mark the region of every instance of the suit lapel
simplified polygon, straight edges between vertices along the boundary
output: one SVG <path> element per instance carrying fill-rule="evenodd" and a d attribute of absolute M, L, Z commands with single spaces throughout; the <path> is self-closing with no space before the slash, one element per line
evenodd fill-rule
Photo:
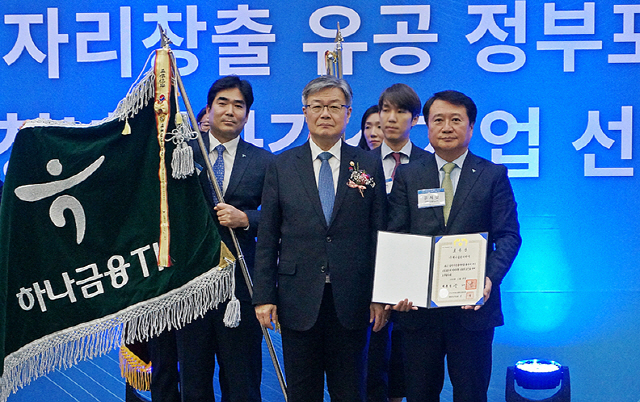
<path fill-rule="evenodd" d="M 249 166 L 252 155 L 253 154 L 249 152 L 250 148 L 246 142 L 240 137 L 237 148 L 233 166 L 229 182 L 225 194 L 228 196 L 233 194 L 241 179 L 247 167 Z"/>
<path fill-rule="evenodd" d="M 480 163 L 481 160 L 469 151 L 464 163 L 460 176 L 452 204 L 449 219 L 449 226 L 454 221 L 456 216 L 461 209 L 465 201 L 479 177 L 483 169 Z"/>
<path fill-rule="evenodd" d="M 412 141 L 411 143 L 411 152 L 409 156 L 409 160 L 412 161 L 416 161 L 419 157 L 417 149 L 419 149 Z"/>
<path fill-rule="evenodd" d="M 200 173 L 200 178 L 201 182 L 205 183 L 205 188 L 209 189 L 208 190 L 208 194 L 205 196 L 208 198 L 212 205 L 214 205 L 215 191 L 212 183 L 208 176 L 208 172 L 206 167 L 206 163 L 203 156 L 198 142 L 196 141 L 196 146 L 194 149 L 194 162 L 198 164 L 202 170 Z M 208 132 L 204 134 L 201 134 L 202 138 L 205 148 L 205 154 L 209 157 L 210 140 Z"/>
<path fill-rule="evenodd" d="M 346 143 L 343 142 L 341 146 L 341 154 L 339 176 L 338 178 L 336 195 L 332 215 L 332 221 L 344 200 L 345 199 L 348 187 L 346 184 L 348 182 L 350 175 L 349 166 L 350 160 L 357 164 L 353 150 L 348 147 Z"/>
<path fill-rule="evenodd" d="M 306 193 L 316 213 L 326 227 L 326 220 L 323 212 L 315 176 L 309 143 L 307 142 L 299 148 L 299 152 L 297 153 L 296 170 L 299 176 L 302 187 Z"/>
<path fill-rule="evenodd" d="M 206 171 L 206 165 L 203 158 L 204 158 L 198 142 L 194 139 L 197 149 L 194 149 L 194 161 L 200 165 L 205 173 Z M 209 153 L 209 147 L 210 145 L 209 134 L 207 133 L 203 134 L 201 134 L 203 142 L 205 146 L 205 154 L 208 155 Z"/>
<path fill-rule="evenodd" d="M 423 165 L 423 169 L 420 169 L 424 177 L 419 181 L 426 184 L 424 188 L 428 189 L 441 188 L 440 183 L 439 172 L 434 154 L 431 154 L 426 158 L 419 159 L 413 163 L 419 163 Z M 444 231 L 445 227 L 444 222 L 443 207 L 435 207 L 433 208 L 428 208 L 434 215 L 442 230 Z"/>

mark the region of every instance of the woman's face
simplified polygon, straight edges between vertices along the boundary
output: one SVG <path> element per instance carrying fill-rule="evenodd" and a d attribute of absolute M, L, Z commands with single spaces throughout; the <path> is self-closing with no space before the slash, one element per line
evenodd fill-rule
<path fill-rule="evenodd" d="M 383 136 L 380 124 L 380 118 L 378 113 L 373 113 L 366 119 L 364 129 L 364 134 L 368 145 L 370 149 L 374 149 L 380 146 L 382 142 Z"/>
<path fill-rule="evenodd" d="M 199 128 L 201 132 L 206 133 L 208 132 L 210 128 L 209 117 L 209 113 L 204 113 L 204 114 L 201 119 L 198 123 Z"/>

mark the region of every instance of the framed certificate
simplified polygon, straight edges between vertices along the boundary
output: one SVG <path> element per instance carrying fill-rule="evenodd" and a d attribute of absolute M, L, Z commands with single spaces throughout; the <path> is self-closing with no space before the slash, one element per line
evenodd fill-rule
<path fill-rule="evenodd" d="M 380 231 L 378 237 L 373 293 L 373 302 L 395 304 L 404 299 L 412 301 L 414 306 L 429 308 L 484 304 L 483 293 L 486 273 L 487 233 L 462 234 L 433 237 Z"/>
<path fill-rule="evenodd" d="M 434 237 L 434 254 L 432 266 L 430 293 L 430 307 L 437 307 L 471 305 L 480 305 L 484 304 L 483 292 L 485 283 L 487 244 L 487 233 L 440 236 Z"/>

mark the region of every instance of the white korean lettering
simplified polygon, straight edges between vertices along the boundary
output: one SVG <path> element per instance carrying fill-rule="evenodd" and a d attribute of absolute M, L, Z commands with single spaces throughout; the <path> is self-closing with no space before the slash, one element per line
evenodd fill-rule
<path fill-rule="evenodd" d="M 635 45 L 635 52 L 628 54 L 610 54 L 608 57 L 608 63 L 640 63 L 640 33 L 635 31 L 635 18 L 636 14 L 640 14 L 640 5 L 614 5 L 614 14 L 623 14 L 623 33 L 614 33 L 614 42 L 631 43 Z"/>
<path fill-rule="evenodd" d="M 76 45 L 77 49 L 77 62 L 94 62 L 112 60 L 117 59 L 117 54 L 116 50 L 99 52 L 89 52 L 89 42 L 100 41 L 110 41 L 109 18 L 109 13 L 76 13 L 76 22 L 98 22 L 98 32 L 76 32 L 77 41 Z"/>
<path fill-rule="evenodd" d="M 59 26 L 58 21 L 58 8 L 47 8 L 48 50 L 48 71 L 49 69 L 48 78 L 60 78 L 59 63 L 60 65 L 59 46 L 61 43 L 69 43 L 68 34 L 60 34 L 58 30 Z"/>
<path fill-rule="evenodd" d="M 277 152 L 284 149 L 293 143 L 300 135 L 304 126 L 304 114 L 285 114 L 281 115 L 271 115 L 271 123 L 287 123 L 292 124 L 290 131 L 282 138 L 275 142 L 269 144 L 270 152 Z"/>
<path fill-rule="evenodd" d="M 76 281 L 76 285 L 82 285 L 81 288 L 84 298 L 92 298 L 99 295 L 104 293 L 103 285 L 100 279 L 105 275 L 100 273 L 99 274 L 97 264 L 93 263 L 86 266 L 75 269 L 75 272 L 80 273 L 85 271 L 90 270 L 90 276 L 84 279 Z"/>
<path fill-rule="evenodd" d="M 539 133 L 540 123 L 539 108 L 535 107 L 530 107 L 528 111 L 528 117 L 529 121 L 525 123 L 519 123 L 512 114 L 502 110 L 494 111 L 486 115 L 482 120 L 480 126 L 480 130 L 483 137 L 487 142 L 496 145 L 504 145 L 509 143 L 514 140 L 519 132 L 524 132 L 528 133 L 527 145 L 529 147 L 525 155 L 505 155 L 502 148 L 493 148 L 491 151 L 491 160 L 495 163 L 508 165 L 511 164 L 523 164 L 528 166 L 524 169 L 508 167 L 508 171 L 509 177 L 539 177 Z M 497 121 L 504 121 L 507 125 L 507 129 L 505 133 L 501 135 L 495 134 L 492 130 L 492 124 Z"/>
<path fill-rule="evenodd" d="M 158 25 L 162 26 L 169 40 L 177 46 L 181 45 L 183 38 L 175 34 L 171 29 L 168 22 L 182 21 L 182 13 L 168 13 L 168 6 L 164 5 L 157 5 L 157 13 L 144 13 L 144 22 L 156 22 L 156 27 L 153 33 L 148 37 L 142 41 L 146 48 L 153 46 L 161 40 L 160 30 Z"/>
<path fill-rule="evenodd" d="M 114 255 L 108 260 L 107 265 L 109 271 L 103 275 L 111 277 L 111 284 L 114 288 L 118 289 L 124 286 L 128 283 L 129 276 L 126 269 L 130 267 L 130 264 L 125 262 L 124 258 L 119 255 Z"/>
<path fill-rule="evenodd" d="M 275 34 L 270 34 L 272 26 L 256 22 L 253 18 L 269 18 L 269 10 L 250 10 L 248 4 L 240 4 L 236 10 L 218 10 L 217 16 L 221 19 L 233 19 L 228 24 L 215 26 L 216 35 L 212 35 L 212 43 L 236 43 L 238 46 L 223 46 L 219 48 L 219 55 L 224 56 L 232 55 L 240 57 L 220 57 L 219 64 L 219 75 L 235 74 L 250 75 L 270 75 L 270 69 L 268 62 L 268 46 L 251 46 L 250 43 L 261 42 L 275 42 Z M 255 32 L 255 34 L 228 34 L 238 30 L 243 27 Z"/>
<path fill-rule="evenodd" d="M 334 40 L 337 34 L 337 28 L 325 28 L 321 23 L 323 18 L 329 16 L 341 16 L 348 18 L 348 25 L 339 27 L 343 38 L 347 38 L 357 32 L 361 25 L 361 19 L 358 13 L 354 10 L 347 7 L 339 6 L 327 6 L 314 11 L 309 18 L 309 27 L 314 33 L 323 38 Z M 342 45 L 342 60 L 343 76 L 352 75 L 354 70 L 353 65 L 354 53 L 367 51 L 367 42 L 344 42 Z M 335 43 L 324 41 L 316 43 L 303 43 L 303 52 L 308 53 L 316 53 L 317 67 L 317 74 L 322 75 L 326 73 L 325 60 L 325 52 L 335 50 Z"/>
<path fill-rule="evenodd" d="M 46 56 L 43 52 L 39 50 L 35 44 L 31 35 L 31 24 L 43 24 L 43 14 L 26 14 L 24 15 L 5 15 L 4 20 L 5 24 L 18 24 L 18 32 L 17 39 L 13 47 L 3 58 L 6 64 L 9 65 L 13 64 L 25 50 L 35 60 L 39 63 L 43 62 Z"/>

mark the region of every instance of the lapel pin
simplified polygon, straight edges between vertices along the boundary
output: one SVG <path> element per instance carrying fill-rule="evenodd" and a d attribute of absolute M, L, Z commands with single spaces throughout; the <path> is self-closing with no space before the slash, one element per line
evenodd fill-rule
<path fill-rule="evenodd" d="M 242 154 L 243 159 L 245 156 L 246 158 L 246 154 Z"/>
<path fill-rule="evenodd" d="M 476 171 L 476 169 L 472 169 L 472 172 L 475 173 Z"/>

